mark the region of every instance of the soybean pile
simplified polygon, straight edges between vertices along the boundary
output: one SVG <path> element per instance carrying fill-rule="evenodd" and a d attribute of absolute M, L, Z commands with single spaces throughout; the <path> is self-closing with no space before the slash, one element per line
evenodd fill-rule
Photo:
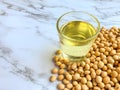
<path fill-rule="evenodd" d="M 53 82 L 57 80 L 60 82 L 56 86 L 58 90 L 120 90 L 120 28 L 113 27 L 110 29 L 109 30 L 103 27 L 102 28 L 90 50 L 86 57 L 83 61 L 79 62 L 71 62 L 68 59 L 61 57 L 61 51 L 59 50 L 57 50 L 55 56 L 53 57 L 53 61 L 56 66 L 56 67 L 51 70 L 52 76 L 50 76 L 50 82 Z"/>

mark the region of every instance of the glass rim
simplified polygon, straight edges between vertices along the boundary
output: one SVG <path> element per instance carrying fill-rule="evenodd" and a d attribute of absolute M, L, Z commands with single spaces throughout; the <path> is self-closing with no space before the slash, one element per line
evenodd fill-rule
<path fill-rule="evenodd" d="M 60 32 L 59 23 L 63 16 L 64 18 L 64 16 L 69 14 L 72 13 L 76 13 L 76 12 L 80 13 L 78 12 L 83 13 L 87 15 L 92 17 L 92 19 L 94 19 L 96 21 L 97 25 L 97 29 L 98 29 L 96 33 L 92 36 L 86 39 L 82 40 L 78 40 L 71 38 L 68 37 L 62 34 L 63 37 L 68 39 L 71 40 L 79 42 L 86 41 L 93 39 L 100 31 L 100 23 L 97 18 L 93 15 L 87 12 L 81 11 L 72 11 L 65 13 L 58 18 L 56 25 L 57 30 L 60 35 L 61 33 Z M 78 21 L 79 21 L 79 20 L 78 19 Z"/>

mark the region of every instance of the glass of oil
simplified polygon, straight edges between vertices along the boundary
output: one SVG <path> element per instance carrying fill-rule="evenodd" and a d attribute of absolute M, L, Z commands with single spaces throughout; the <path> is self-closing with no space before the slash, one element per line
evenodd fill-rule
<path fill-rule="evenodd" d="M 100 31 L 100 24 L 97 18 L 93 15 L 86 12 L 80 11 L 70 11 L 72 12 L 68 12 L 62 15 L 57 21 L 57 29 L 59 34 L 61 50 L 62 50 L 62 55 L 63 57 L 68 58 L 72 61 L 79 61 L 83 60 L 84 57 L 85 59 L 86 54 L 89 52 L 90 48 L 92 45 L 97 36 Z"/>

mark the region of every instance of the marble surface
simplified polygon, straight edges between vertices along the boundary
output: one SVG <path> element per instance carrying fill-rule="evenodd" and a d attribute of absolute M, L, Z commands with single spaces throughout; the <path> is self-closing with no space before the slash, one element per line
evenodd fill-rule
<path fill-rule="evenodd" d="M 49 83 L 48 79 L 51 74 L 50 73 L 51 68 L 55 66 L 52 62 L 52 57 L 55 51 L 55 50 L 59 49 L 59 40 L 56 28 L 56 21 L 59 16 L 66 12 L 74 10 L 79 10 L 89 12 L 93 14 L 100 20 L 101 26 L 106 26 L 104 27 L 110 28 L 111 26 L 115 26 L 120 27 L 120 0 L 0 0 L 0 90 L 56 90 L 56 83 L 58 82 L 53 83 Z"/>

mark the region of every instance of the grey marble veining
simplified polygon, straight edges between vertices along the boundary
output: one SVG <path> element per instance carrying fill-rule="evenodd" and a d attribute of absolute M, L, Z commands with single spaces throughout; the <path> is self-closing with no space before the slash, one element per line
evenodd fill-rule
<path fill-rule="evenodd" d="M 101 24 L 101 27 L 104 26 L 108 28 L 115 26 L 119 27 L 120 21 L 120 0 L 76 0 L 78 1 L 70 0 L 17 0 L 0 0 L 0 90 L 56 90 L 56 84 L 59 82 L 51 83 L 48 81 L 50 74 L 51 76 L 50 71 L 53 66 L 54 68 L 54 65 L 52 61 L 52 56 L 53 56 L 56 49 L 59 49 L 59 41 L 56 28 L 56 22 L 59 16 L 66 12 L 75 10 L 79 11 L 85 11 L 90 13 L 96 16 L 99 20 Z"/>

